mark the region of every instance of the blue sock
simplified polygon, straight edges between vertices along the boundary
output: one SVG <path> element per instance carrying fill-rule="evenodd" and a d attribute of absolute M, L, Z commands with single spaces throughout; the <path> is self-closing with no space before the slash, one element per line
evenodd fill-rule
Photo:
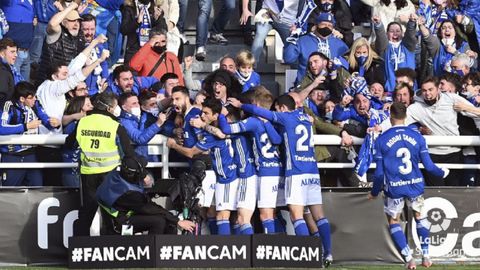
<path fill-rule="evenodd" d="M 254 233 L 251 224 L 247 223 L 240 226 L 240 235 L 252 235 Z"/>
<path fill-rule="evenodd" d="M 309 236 L 309 232 L 306 224 L 304 219 L 298 219 L 294 221 L 293 222 L 294 227 L 295 231 L 295 234 L 298 236 Z"/>
<path fill-rule="evenodd" d="M 403 255 L 407 262 L 411 260 L 412 256 L 410 253 L 410 250 L 407 244 L 405 235 L 401 228 L 400 224 L 393 224 L 389 226 L 390 228 L 390 233 L 393 240 L 402 255 Z"/>
<path fill-rule="evenodd" d="M 233 225 L 233 234 L 235 235 L 239 235 L 241 234 L 240 229 L 241 228 L 240 224 L 237 223 Z"/>
<path fill-rule="evenodd" d="M 216 218 L 212 217 L 208 217 L 207 221 L 208 227 L 210 231 L 211 236 L 212 235 L 216 235 L 218 233 L 217 231 Z"/>
<path fill-rule="evenodd" d="M 328 220 L 325 218 L 320 218 L 316 223 L 318 230 L 319 235 L 320 235 L 323 247 L 323 254 L 326 256 L 331 254 L 331 235 L 330 226 Z"/>
<path fill-rule="evenodd" d="M 429 246 L 429 230 L 422 224 L 426 221 L 425 217 L 424 219 L 416 220 L 416 227 L 417 235 L 419 236 L 422 252 L 423 256 L 428 256 L 429 254 L 428 250 Z"/>
<path fill-rule="evenodd" d="M 230 223 L 229 220 L 217 220 L 218 235 L 231 235 L 230 227 Z"/>
<path fill-rule="evenodd" d="M 263 221 L 262 220 L 262 224 L 264 229 L 264 233 L 267 234 L 271 234 L 275 233 L 275 227 L 274 220 L 272 219 L 268 219 Z"/>
<path fill-rule="evenodd" d="M 274 222 L 275 226 L 275 232 L 278 233 L 285 233 L 286 231 L 285 221 L 281 215 L 282 214 L 278 214 L 276 218 L 275 216 Z"/>

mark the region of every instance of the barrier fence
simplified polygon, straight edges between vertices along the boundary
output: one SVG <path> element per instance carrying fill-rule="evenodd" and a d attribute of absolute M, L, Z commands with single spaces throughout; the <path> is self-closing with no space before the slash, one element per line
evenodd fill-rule
<path fill-rule="evenodd" d="M 18 144 L 43 145 L 63 145 L 65 141 L 66 135 L 9 135 L 5 136 L 0 136 L 0 145 Z M 157 135 L 147 144 L 158 146 L 161 154 L 161 162 L 150 162 L 147 167 L 154 168 L 162 168 L 162 178 L 169 178 L 169 167 L 188 167 L 188 163 L 180 162 L 170 162 L 168 157 L 169 149 L 166 145 L 167 137 L 161 135 Z M 424 136 L 429 146 L 441 146 L 445 145 L 452 146 L 480 146 L 480 136 Z M 51 168 L 71 168 L 78 167 L 78 163 L 44 163 L 39 162 L 35 163 L 0 163 L 0 169 L 11 168 L 34 169 Z M 341 137 L 334 135 L 314 135 L 314 145 L 341 145 Z M 354 167 L 354 163 L 332 163 L 322 162 L 318 164 L 318 168 L 325 169 L 341 169 Z M 436 164 L 450 169 L 480 169 L 480 165 L 476 164 Z M 363 143 L 363 138 L 353 137 L 353 141 L 354 145 L 359 145 Z M 372 163 L 371 168 L 376 166 Z"/>

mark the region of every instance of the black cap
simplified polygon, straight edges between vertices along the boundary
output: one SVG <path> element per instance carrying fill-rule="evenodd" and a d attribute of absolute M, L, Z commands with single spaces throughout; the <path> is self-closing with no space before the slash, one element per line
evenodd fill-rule
<path fill-rule="evenodd" d="M 145 157 L 137 155 L 135 156 L 125 156 L 122 160 L 122 166 L 123 166 L 130 171 L 136 171 L 141 170 L 145 168 L 148 162 Z"/>

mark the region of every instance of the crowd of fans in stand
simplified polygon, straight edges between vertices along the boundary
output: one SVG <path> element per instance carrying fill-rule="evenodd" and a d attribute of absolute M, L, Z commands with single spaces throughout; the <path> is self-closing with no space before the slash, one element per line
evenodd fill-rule
<path fill-rule="evenodd" d="M 321 172 L 323 185 L 369 186 L 368 168 L 373 159 L 373 143 L 378 134 L 389 128 L 389 106 L 393 100 L 407 105 L 407 123 L 423 134 L 444 136 L 479 135 L 480 75 L 477 68 L 480 37 L 480 3 L 472 0 L 270 0 L 256 1 L 256 10 L 250 10 L 250 0 L 239 1 L 240 21 L 247 50 L 235 52 L 220 59 L 220 67 L 200 80 L 194 78 L 192 67 L 194 61 L 212 61 L 206 49 L 207 42 L 226 46 L 229 42 L 224 33 L 226 24 L 234 18 L 235 0 L 225 0 L 209 26 L 212 0 L 198 0 L 198 15 L 196 23 L 196 51 L 194 56 L 183 56 L 188 41 L 185 35 L 188 0 L 69 0 L 12 0 L 0 2 L 0 106 L 1 112 L 0 135 L 27 134 L 68 134 L 74 131 L 77 121 L 93 109 L 92 102 L 99 93 L 112 91 L 118 98 L 118 108 L 115 115 L 126 129 L 137 153 L 152 162 L 160 159 L 146 144 L 158 133 L 174 139 L 168 143 L 174 150 L 170 160 L 181 161 L 194 157 L 172 145 L 190 148 L 202 141 L 199 130 L 206 129 L 219 136 L 239 131 L 216 119 L 207 125 L 201 120 L 203 102 L 213 99 L 219 100 L 229 121 L 235 123 L 247 117 L 231 106 L 236 100 L 275 110 L 275 98 L 262 85 L 261 70 L 256 70 L 256 63 L 261 62 L 265 40 L 269 31 L 276 30 L 283 43 L 283 60 L 298 70 L 295 83 L 285 88 L 295 102 L 295 108 L 310 116 L 315 134 L 334 134 L 342 137 L 342 146 L 313 146 L 317 162 L 355 162 L 355 168 Z M 79 186 L 79 171 L 75 169 L 3 169 L 0 173 L 2 186 Z M 1 162 L 78 162 L 81 149 L 67 149 L 58 145 L 0 145 Z M 428 148 L 434 162 L 478 164 L 477 147 L 436 146 Z M 476 186 L 480 179 L 476 170 L 453 170 L 445 181 L 427 176 L 427 185 Z M 273 141 L 269 134 L 270 149 L 254 149 L 248 153 L 235 153 L 238 158 L 254 164 L 258 155 L 283 157 L 282 139 Z M 354 35 L 354 25 L 369 25 L 372 34 L 367 38 Z M 351 136 L 366 138 L 362 146 L 353 147 Z M 117 64 L 122 57 L 125 64 Z"/>

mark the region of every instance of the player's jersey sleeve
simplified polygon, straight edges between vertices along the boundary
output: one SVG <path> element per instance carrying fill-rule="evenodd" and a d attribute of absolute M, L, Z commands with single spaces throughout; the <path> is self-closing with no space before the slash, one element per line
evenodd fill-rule
<path fill-rule="evenodd" d="M 282 138 L 275 128 L 273 126 L 269 121 L 265 122 L 264 121 L 264 126 L 269 139 L 272 144 L 277 145 L 281 144 L 282 140 Z"/>
<path fill-rule="evenodd" d="M 199 136 L 202 137 L 194 146 L 203 151 L 206 151 L 212 148 L 216 145 L 216 141 L 214 137 L 204 132 Z"/>
<path fill-rule="evenodd" d="M 433 163 L 429 154 L 426 142 L 423 136 L 419 135 L 419 140 L 418 138 L 420 149 L 420 157 L 423 164 L 428 173 L 429 173 L 436 177 L 443 177 L 444 173 L 442 169 L 441 169 Z"/>
<path fill-rule="evenodd" d="M 276 123 L 283 123 L 282 119 L 278 117 L 279 113 L 276 113 L 256 106 L 251 104 L 243 104 L 241 108 L 245 111 L 264 118 L 268 120 L 272 121 Z"/>

